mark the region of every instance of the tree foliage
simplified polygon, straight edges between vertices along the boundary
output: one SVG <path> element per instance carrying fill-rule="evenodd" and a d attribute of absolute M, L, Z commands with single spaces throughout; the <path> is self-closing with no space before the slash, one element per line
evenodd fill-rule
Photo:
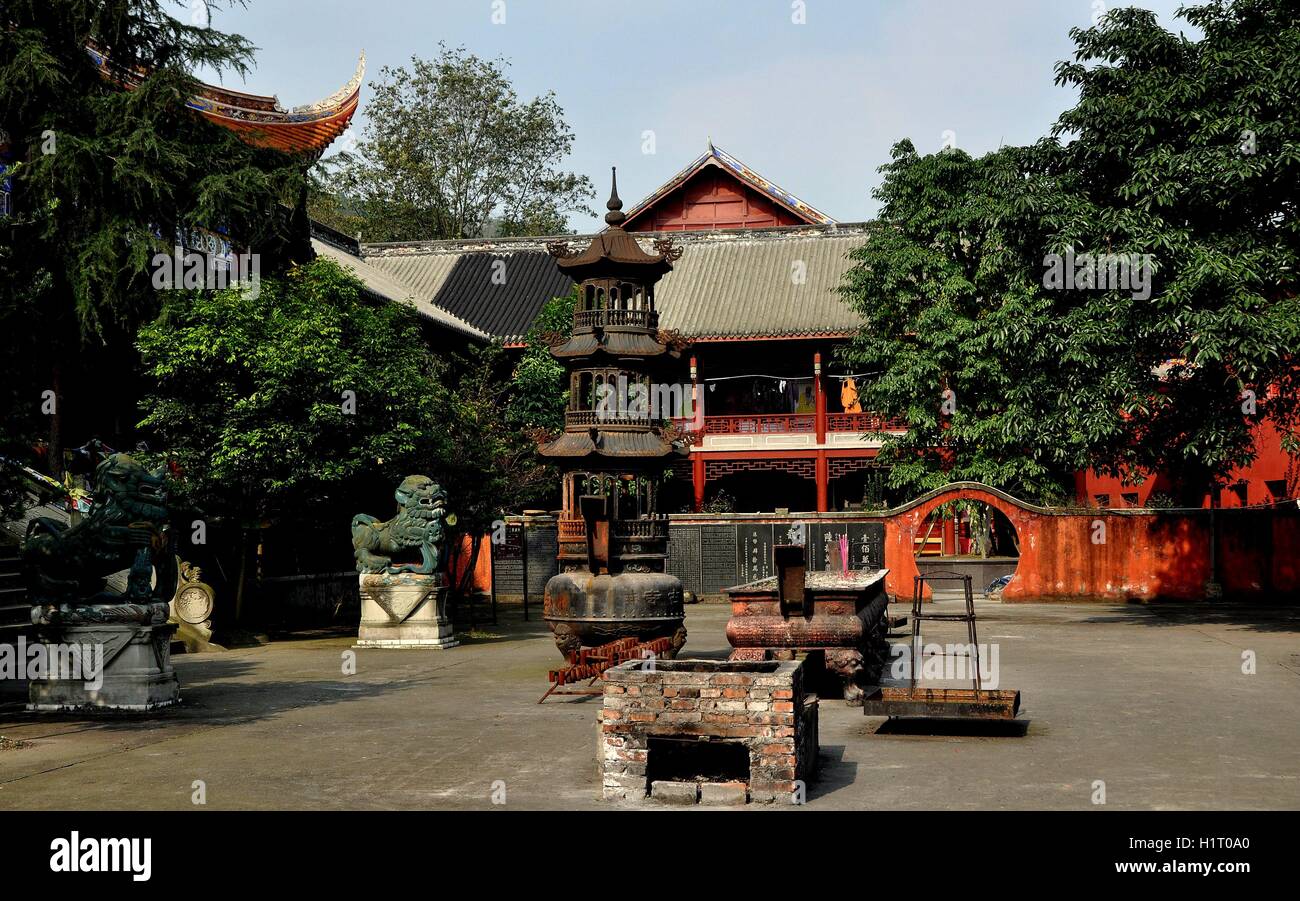
<path fill-rule="evenodd" d="M 172 17 L 169 8 L 189 10 L 189 5 L 150 0 L 16 0 L 4 4 L 6 27 L 0 30 L 0 119 L 18 158 L 12 171 L 15 214 L 5 222 L 6 240 L 23 251 L 10 259 L 15 269 L 2 291 L 26 291 L 39 272 L 49 274 L 49 324 L 69 328 L 68 312 L 84 333 L 110 339 L 105 329 L 129 328 L 157 313 L 159 299 L 150 282 L 150 264 L 155 251 L 170 252 L 178 230 L 194 227 L 227 228 L 247 246 L 271 245 L 279 234 L 278 201 L 296 191 L 296 166 L 278 152 L 252 148 L 186 108 L 200 86 L 191 73 L 201 66 L 243 76 L 252 62 L 252 46 L 245 38 Z M 131 91 L 102 74 L 86 50 L 91 39 L 108 52 L 113 71 L 140 79 Z"/>
<path fill-rule="evenodd" d="M 1195 42 L 1160 28 L 1150 10 L 1116 9 L 1095 28 L 1075 30 L 1076 60 L 1058 65 L 1057 82 L 1079 89 L 1079 103 L 1060 117 L 1050 138 L 1036 148 L 1054 187 L 1042 210 L 1054 245 L 1151 253 L 1157 268 L 1150 300 L 1096 292 L 1083 293 L 1061 322 L 1061 331 L 1078 336 L 1078 353 L 1098 357 L 1112 386 L 1121 439 L 1114 448 L 1115 462 L 1137 471 L 1168 470 L 1182 499 L 1197 501 L 1210 484 L 1254 456 L 1254 432 L 1263 421 L 1275 425 L 1294 446 L 1298 395 L 1295 349 L 1300 338 L 1300 298 L 1297 291 L 1300 241 L 1300 6 L 1278 0 L 1223 0 L 1185 9 L 1181 16 L 1205 35 Z"/>
<path fill-rule="evenodd" d="M 225 230 L 262 251 L 262 270 L 269 273 L 289 247 L 279 201 L 295 196 L 302 179 L 298 163 L 273 151 L 253 149 L 185 106 L 199 86 L 192 73 L 200 67 L 241 76 L 251 64 L 253 47 L 247 40 L 195 21 L 194 4 L 160 0 L 4 0 L 0 12 L 0 142 L 9 144 L 12 214 L 0 219 L 0 318 L 0 379 L 5 383 L 6 414 L 0 426 L 0 453 L 33 463 L 32 445 L 43 435 L 50 438 L 49 468 L 61 472 L 59 440 L 84 441 L 61 417 L 65 403 L 59 371 L 115 370 L 118 394 L 128 391 L 135 327 L 157 315 L 161 300 L 150 279 L 154 254 L 171 252 L 178 232 L 197 226 Z M 105 77 L 86 49 L 90 41 L 108 52 L 114 77 Z M 11 502 L 18 496 L 6 470 L 0 467 L 0 493 Z M 45 391 L 57 394 L 54 414 L 43 408 Z M 208 14 L 230 5 L 217 1 L 202 8 Z M 128 72 L 137 84 L 127 91 L 120 76 Z M 132 398 L 122 404 L 129 417 Z"/>
<path fill-rule="evenodd" d="M 564 367 L 550 354 L 550 348 L 557 335 L 566 335 L 572 330 L 574 310 L 578 296 L 576 288 L 570 295 L 554 298 L 544 304 L 525 338 L 526 345 L 511 375 L 511 390 L 506 415 L 510 424 L 521 429 L 557 433 L 564 429 L 564 413 L 569 400 Z"/>
<path fill-rule="evenodd" d="M 509 81 L 504 60 L 485 60 L 461 49 L 440 45 L 439 55 L 430 61 L 413 56 L 410 67 L 384 68 L 367 111 L 368 123 L 355 152 L 333 156 L 325 173 L 318 175 L 322 189 L 337 196 L 318 200 L 317 207 L 333 217 L 332 225 L 352 234 L 360 228 L 366 241 L 386 241 L 478 237 L 491 227 L 504 236 L 564 233 L 568 212 L 591 212 L 586 203 L 595 194 L 588 178 L 561 170 L 574 139 L 552 92 L 523 102 Z"/>
<path fill-rule="evenodd" d="M 441 420 L 439 366 L 426 348 L 414 313 L 405 305 L 372 303 L 362 296 L 362 284 L 331 261 L 320 259 L 290 271 L 283 279 L 263 280 L 259 291 L 177 292 L 158 320 L 140 329 L 139 348 L 155 387 L 142 404 L 145 415 L 141 425 L 159 437 L 162 455 L 178 464 L 186 496 L 198 508 L 248 521 L 290 513 L 299 518 L 358 479 L 368 484 L 377 479 L 390 486 L 447 454 L 446 426 Z"/>
<path fill-rule="evenodd" d="M 543 463 L 537 455 L 538 429 L 521 427 L 502 414 L 513 403 L 509 359 L 499 343 L 473 350 L 457 364 L 457 377 L 449 383 L 447 394 L 450 405 L 449 451 L 442 463 L 452 484 L 459 485 L 469 526 L 477 534 L 483 534 L 505 513 L 553 500 L 560 484 L 554 468 Z"/>
<path fill-rule="evenodd" d="M 921 157 L 907 140 L 896 145 L 877 196 L 884 204 L 864 246 L 856 251 L 840 293 L 864 318 L 864 326 L 841 351 L 849 367 L 869 374 L 859 382 L 862 407 L 903 419 L 910 425 L 905 436 L 888 441 L 883 452 L 891 464 L 890 485 L 922 492 L 954 480 L 977 480 L 1032 497 L 1055 496 L 1079 454 L 1073 430 L 1076 408 L 1061 405 L 1057 387 L 1063 374 L 1051 342 L 1050 305 L 1038 283 L 1038 264 L 1029 248 L 1035 243 L 1033 216 L 1022 213 L 1026 189 L 1017 153 L 1010 149 L 975 160 L 958 149 Z"/>
<path fill-rule="evenodd" d="M 1150 11 L 1117 8 L 1093 28 L 1075 30 L 1076 59 L 1058 66 L 1058 82 L 1079 88 L 1079 103 L 1061 115 L 1051 135 L 1029 148 L 1006 148 L 975 160 L 956 150 L 920 158 L 906 142 L 897 146 L 877 195 L 883 202 L 881 219 L 846 278 L 842 293 L 867 322 L 843 355 L 852 368 L 878 368 L 879 378 L 864 385 L 863 405 L 909 419 L 908 435 L 886 443 L 895 485 L 922 489 L 956 478 L 973 478 L 1036 497 L 1064 492 L 1066 474 L 1087 467 L 1136 479 L 1155 471 L 1167 472 L 1183 502 L 1195 502 L 1230 470 L 1251 460 L 1257 427 L 1268 422 L 1294 442 L 1297 410 L 1295 348 L 1300 331 L 1296 202 L 1300 183 L 1300 9 L 1274 0 L 1225 0 L 1187 9 L 1182 16 L 1205 33 L 1197 42 L 1162 29 Z M 1130 284 L 1048 288 L 1045 276 L 1052 256 L 1068 252 L 1151 260 L 1150 295 Z M 941 409 L 945 390 L 953 391 L 950 417 Z"/>

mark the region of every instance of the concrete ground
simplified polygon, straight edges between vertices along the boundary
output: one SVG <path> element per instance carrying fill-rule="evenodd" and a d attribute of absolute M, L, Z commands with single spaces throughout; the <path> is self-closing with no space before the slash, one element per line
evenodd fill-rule
<path fill-rule="evenodd" d="M 197 779 L 204 783 L 208 808 L 266 809 L 491 808 L 494 783 L 505 789 L 506 808 L 601 808 L 595 762 L 597 698 L 556 698 L 536 704 L 559 657 L 542 623 L 522 621 L 519 608 L 507 608 L 498 625 L 448 651 L 358 650 L 356 675 L 341 671 L 351 637 L 320 638 L 176 658 L 184 704 L 153 716 L 69 717 L 28 714 L 17 704 L 0 704 L 0 809 L 181 809 L 193 807 Z M 1008 605 L 980 602 L 980 641 L 999 645 L 1000 687 L 1021 690 L 1024 728 L 1006 734 L 970 728 L 951 735 L 865 716 L 835 699 L 821 703 L 821 776 L 809 789 L 808 807 L 823 809 L 1091 809 L 1104 781 L 1105 807 L 1128 809 L 1299 808 L 1300 799 L 1300 611 L 1210 607 Z M 725 657 L 725 605 L 688 607 L 686 657 Z M 930 624 L 926 641 L 960 641 L 960 625 Z M 1254 652 L 1255 673 L 1243 674 L 1243 653 Z"/>

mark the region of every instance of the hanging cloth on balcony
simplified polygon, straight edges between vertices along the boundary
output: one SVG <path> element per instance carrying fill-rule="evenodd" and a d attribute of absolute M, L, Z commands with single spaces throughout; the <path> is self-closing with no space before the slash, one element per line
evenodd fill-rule
<path fill-rule="evenodd" d="M 843 381 L 841 389 L 841 402 L 845 413 L 862 413 L 858 397 L 858 392 L 854 378 L 848 378 Z"/>

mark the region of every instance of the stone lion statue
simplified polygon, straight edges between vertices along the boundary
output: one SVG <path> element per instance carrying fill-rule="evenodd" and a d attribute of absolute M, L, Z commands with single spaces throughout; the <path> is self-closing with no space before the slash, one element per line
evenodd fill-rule
<path fill-rule="evenodd" d="M 165 469 L 151 472 L 126 454 L 114 453 L 102 460 L 95 469 L 92 510 L 79 522 L 70 526 L 51 518 L 39 517 L 30 522 L 21 554 L 31 600 L 41 621 L 62 619 L 67 621 L 129 619 L 148 621 L 165 616 L 166 607 L 176 587 L 175 555 L 170 546 Z M 125 594 L 107 592 L 104 579 L 122 570 L 130 570 Z"/>
<path fill-rule="evenodd" d="M 441 572 L 445 565 L 445 526 L 455 526 L 456 516 L 447 512 L 447 497 L 440 485 L 427 476 L 411 475 L 402 480 L 395 492 L 399 512 L 393 519 L 382 522 L 367 514 L 359 514 L 352 519 L 352 540 L 357 571 L 361 573 L 403 573 L 430 574 Z M 421 562 L 392 564 L 393 557 L 412 548 L 419 548 Z"/>

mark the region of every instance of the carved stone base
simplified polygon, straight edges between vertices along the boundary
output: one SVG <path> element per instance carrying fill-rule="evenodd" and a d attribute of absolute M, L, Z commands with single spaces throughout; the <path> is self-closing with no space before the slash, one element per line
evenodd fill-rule
<path fill-rule="evenodd" d="M 361 574 L 359 578 L 361 605 L 361 618 L 358 640 L 355 646 L 359 648 L 413 648 L 448 649 L 460 644 L 455 637 L 454 626 L 446 611 L 448 591 L 440 575 L 402 574 Z"/>
<path fill-rule="evenodd" d="M 145 711 L 173 705 L 179 701 L 179 682 L 170 661 L 170 641 L 176 627 L 172 624 L 144 625 L 125 623 L 105 623 L 79 626 L 68 625 L 47 627 L 38 631 L 38 640 L 52 650 L 46 660 L 69 659 L 68 652 L 73 645 L 79 647 L 85 660 L 81 673 L 58 672 L 52 667 L 48 678 L 30 681 L 28 711 L 93 711 L 100 710 Z M 103 672 L 97 675 L 90 672 L 90 663 L 102 659 Z M 53 678 L 68 675 L 83 675 L 91 678 Z"/>

